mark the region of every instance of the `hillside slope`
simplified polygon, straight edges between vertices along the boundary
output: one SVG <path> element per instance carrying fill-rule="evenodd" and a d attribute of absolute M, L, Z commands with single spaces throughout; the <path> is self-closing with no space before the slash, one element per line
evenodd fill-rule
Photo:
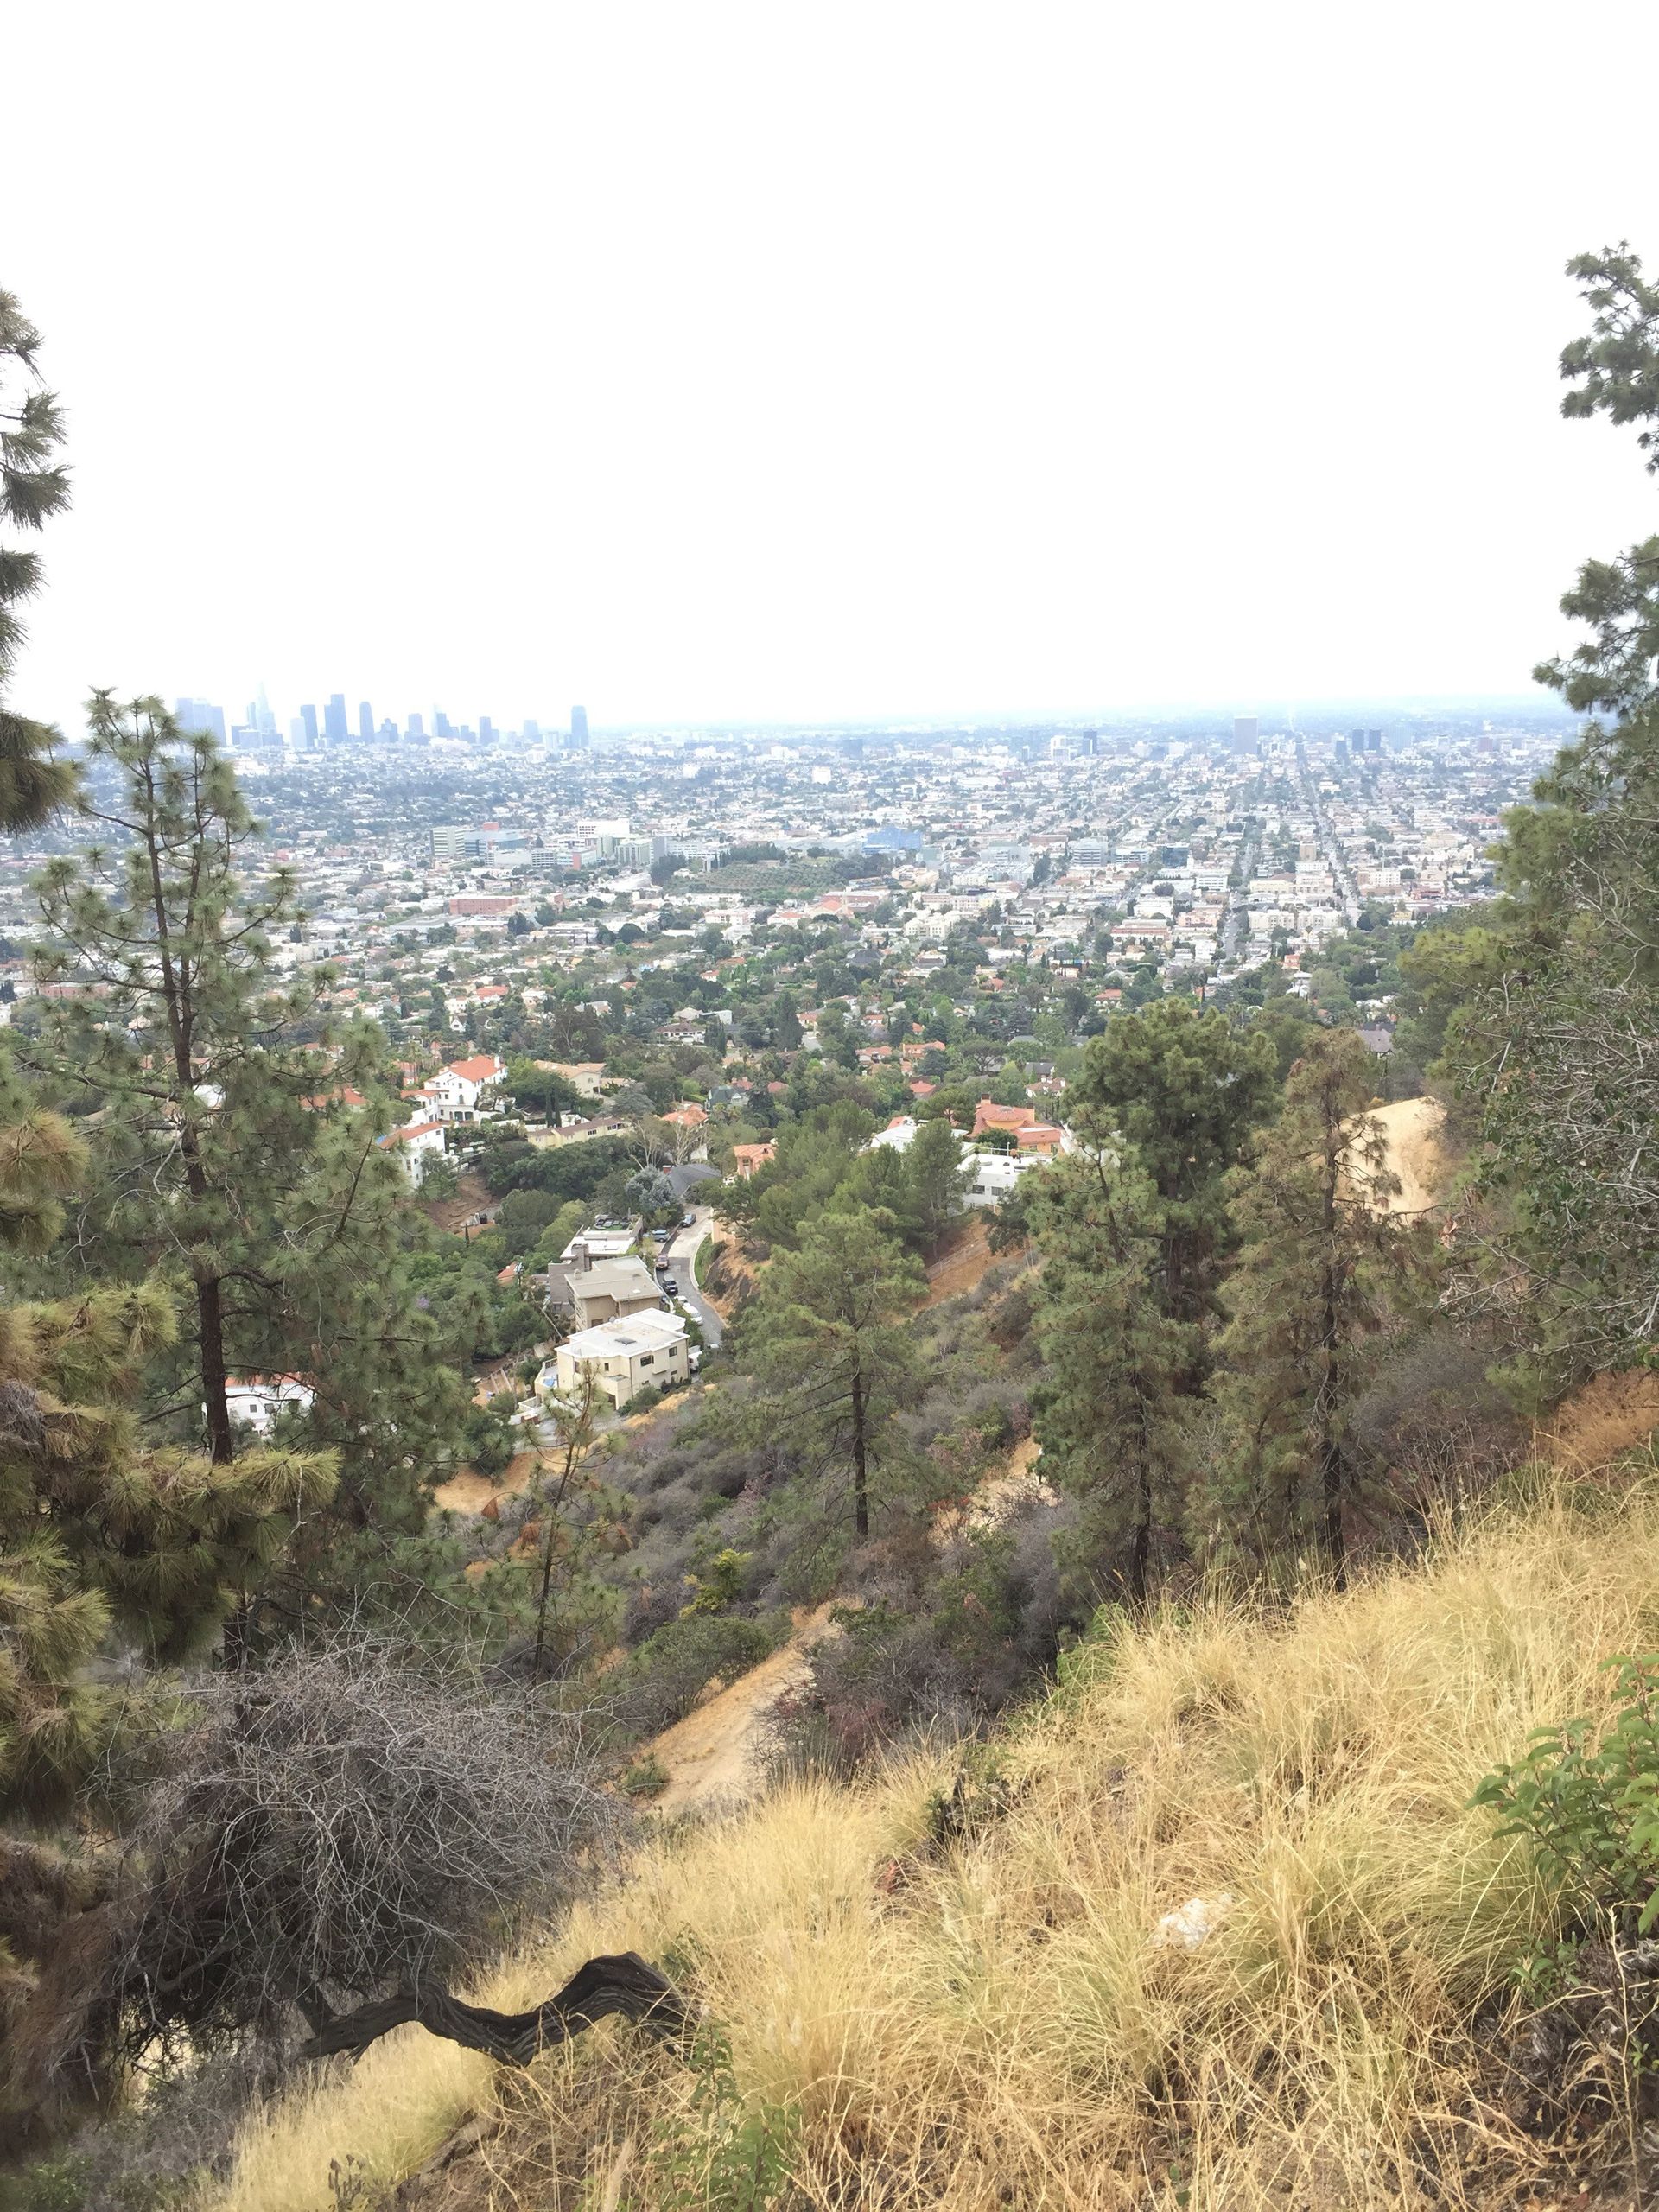
<path fill-rule="evenodd" d="M 1519 2029 L 1510 1969 L 1548 1921 L 1523 1859 L 1467 1801 L 1478 1780 L 1541 1726 L 1605 1704 L 1605 1658 L 1659 1642 L 1659 1470 L 1646 1463 L 1626 1492 L 1555 1491 L 1346 1595 L 1313 1594 L 1282 1618 L 1222 1607 L 1125 1625 L 1075 1654 L 1063 1681 L 953 1796 L 954 1762 L 923 1757 L 855 1792 L 810 1783 L 780 1791 L 725 1825 L 662 1836 L 538 1954 L 502 1973 L 486 2000 L 516 2005 L 543 1996 L 587 1955 L 632 1947 L 664 1963 L 730 2038 L 731 2075 L 693 2071 L 610 2024 L 513 2077 L 410 2027 L 260 2119 L 247 2133 L 223 2212 L 325 2212 L 332 2160 L 354 2159 L 370 2187 L 413 2169 L 467 2112 L 483 2115 L 482 2148 L 448 2169 L 443 2191 L 464 2204 L 658 2208 L 728 2203 L 892 2207 L 1324 2207 L 1503 2202 L 1530 2175 L 1575 2186 L 1572 2158 L 1524 2132 L 1502 2056 Z M 770 2175 L 770 2189 L 738 2195 L 739 2171 Z"/>

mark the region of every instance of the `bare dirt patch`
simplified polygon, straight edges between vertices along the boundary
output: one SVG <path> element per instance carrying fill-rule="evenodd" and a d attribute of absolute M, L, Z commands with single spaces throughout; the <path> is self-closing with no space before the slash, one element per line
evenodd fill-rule
<path fill-rule="evenodd" d="M 928 1265 L 926 1271 L 929 1287 L 925 1305 L 931 1306 L 976 1287 L 997 1259 L 989 1248 L 984 1223 L 976 1217 L 959 1230 L 950 1249 Z"/>
<path fill-rule="evenodd" d="M 1621 1454 L 1643 1446 L 1659 1427 L 1659 1374 L 1649 1369 L 1598 1375 L 1570 1394 L 1540 1427 L 1539 1452 L 1571 1472 L 1589 1472 L 1603 1467 Z"/>
<path fill-rule="evenodd" d="M 491 1500 L 504 1501 L 519 1495 L 528 1487 L 541 1464 L 539 1452 L 527 1450 L 516 1453 L 498 1481 L 493 1481 L 469 1468 L 461 1468 L 434 1492 L 434 1503 L 442 1510 L 478 1516 Z"/>
<path fill-rule="evenodd" d="M 1382 1125 L 1388 1147 L 1387 1166 L 1401 1180 L 1401 1192 L 1381 1203 L 1382 1211 L 1416 1215 L 1427 1213 L 1444 1205 L 1453 1168 L 1443 1145 L 1444 1108 L 1438 1100 L 1422 1097 L 1396 1102 L 1374 1109 L 1371 1117 Z"/>
<path fill-rule="evenodd" d="M 468 1170 L 460 1177 L 454 1198 L 434 1201 L 423 1208 L 429 1220 L 442 1231 L 459 1235 L 463 1224 L 485 1210 L 493 1208 L 496 1203 L 485 1181 L 475 1171 Z"/>

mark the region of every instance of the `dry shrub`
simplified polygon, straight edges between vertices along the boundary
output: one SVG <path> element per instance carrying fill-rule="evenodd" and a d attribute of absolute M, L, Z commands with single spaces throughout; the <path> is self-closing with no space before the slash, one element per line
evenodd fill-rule
<path fill-rule="evenodd" d="M 620 1885 L 578 1907 L 553 1944 L 499 1977 L 492 2001 L 538 1999 L 588 1954 L 632 1947 L 669 1966 L 724 2028 L 746 2110 L 786 2121 L 791 2203 L 820 2208 L 1185 2207 L 1192 2212 L 1471 2203 L 1545 2158 L 1506 2118 L 1491 2050 L 1513 1961 L 1549 1928 L 1550 1906 L 1522 1853 L 1467 1802 L 1480 1777 L 1521 1750 L 1530 1728 L 1607 1705 L 1604 1658 L 1659 1641 L 1659 1497 L 1651 1488 L 1586 1510 L 1559 1491 L 1341 1595 L 1315 1592 L 1281 1618 L 1220 1606 L 1124 1624 L 1077 1653 L 1060 1690 L 1003 1742 L 995 1815 L 939 1844 L 928 1810 L 950 1770 L 923 1758 L 855 1790 L 805 1780 L 725 1825 L 658 1841 Z M 489 2158 L 491 2202 L 547 2211 L 594 2202 L 625 2141 L 635 2144 L 621 2204 L 639 2211 L 725 2200 L 677 2192 L 670 2152 L 686 2128 L 715 2127 L 705 2082 L 608 2028 L 543 2061 L 518 2083 Z M 477 2061 L 408 2031 L 372 2052 L 355 2077 L 321 2080 L 249 2131 L 225 2212 L 326 2212 L 329 2158 L 353 2153 L 389 2179 L 491 2088 Z M 1193 1897 L 1209 1901 L 1212 1932 L 1192 1949 L 1154 1942 L 1160 1918 Z"/>
<path fill-rule="evenodd" d="M 188 1686 L 187 1724 L 160 1740 L 125 1841 L 136 1897 L 115 1986 L 134 2046 L 178 2032 L 194 2039 L 289 2031 L 296 2006 L 315 2027 L 327 2012 L 435 1974 L 445 1979 L 479 1963 L 585 1881 L 624 1817 L 603 1790 L 581 1718 L 524 1694 L 407 1665 L 393 1649 L 368 1639 L 313 1652 L 295 1651 L 257 1673 L 205 1675 Z"/>

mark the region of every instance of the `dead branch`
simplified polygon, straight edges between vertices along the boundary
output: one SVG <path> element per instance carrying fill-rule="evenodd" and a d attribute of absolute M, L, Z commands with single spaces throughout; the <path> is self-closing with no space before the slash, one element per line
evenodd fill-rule
<path fill-rule="evenodd" d="M 356 2058 L 380 2037 L 406 2022 L 419 2022 L 428 2031 L 512 2065 L 528 2065 L 543 2050 L 578 2035 L 605 2017 L 625 2016 L 661 2041 L 686 2043 L 696 2024 L 689 2006 L 659 1971 L 635 1952 L 592 1957 L 544 2004 L 517 2015 L 466 2004 L 434 1982 L 362 2006 L 350 2013 L 330 2018 L 298 2055 L 308 2059 L 348 2052 Z"/>

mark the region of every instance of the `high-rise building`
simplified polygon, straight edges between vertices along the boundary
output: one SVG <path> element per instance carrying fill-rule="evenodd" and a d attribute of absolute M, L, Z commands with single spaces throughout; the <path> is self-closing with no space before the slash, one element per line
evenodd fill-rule
<path fill-rule="evenodd" d="M 417 712 L 410 715 L 408 719 L 406 734 L 411 738 L 423 737 L 425 734 L 423 716 Z"/>
<path fill-rule="evenodd" d="M 1260 749 L 1259 717 L 1253 715 L 1235 716 L 1233 726 L 1233 749 L 1236 753 L 1245 755 L 1256 754 Z"/>
<path fill-rule="evenodd" d="M 324 730 L 327 740 L 331 744 L 344 744 L 348 734 L 345 698 L 343 694 L 331 694 L 325 709 Z"/>
<path fill-rule="evenodd" d="M 541 729 L 538 721 L 526 717 L 522 722 L 521 734 L 526 740 L 538 741 L 541 737 Z"/>
<path fill-rule="evenodd" d="M 276 721 L 270 707 L 264 682 L 262 680 L 257 686 L 251 715 L 256 725 L 265 735 L 274 737 L 277 733 Z"/>
<path fill-rule="evenodd" d="M 305 749 L 315 750 L 319 743 L 319 732 L 316 709 L 315 704 L 302 704 L 300 710 L 300 717 L 302 727 Z"/>
<path fill-rule="evenodd" d="M 477 727 L 479 739 L 482 743 L 490 744 L 494 743 L 497 734 L 492 719 L 486 715 L 480 715 Z"/>
<path fill-rule="evenodd" d="M 572 746 L 585 747 L 589 743 L 589 733 L 587 710 L 584 705 L 575 705 L 570 711 L 569 739 Z"/>
<path fill-rule="evenodd" d="M 205 701 L 190 698 L 175 699 L 175 716 L 181 730 L 190 734 L 210 734 L 222 743 L 226 736 L 223 709 Z"/>
<path fill-rule="evenodd" d="M 372 741 L 375 734 L 375 726 L 370 702 L 365 701 L 359 704 L 359 737 L 365 741 Z"/>
<path fill-rule="evenodd" d="M 435 708 L 433 711 L 433 723 L 434 734 L 440 738 L 448 738 L 454 734 L 453 727 L 447 714 L 444 710 Z"/>

